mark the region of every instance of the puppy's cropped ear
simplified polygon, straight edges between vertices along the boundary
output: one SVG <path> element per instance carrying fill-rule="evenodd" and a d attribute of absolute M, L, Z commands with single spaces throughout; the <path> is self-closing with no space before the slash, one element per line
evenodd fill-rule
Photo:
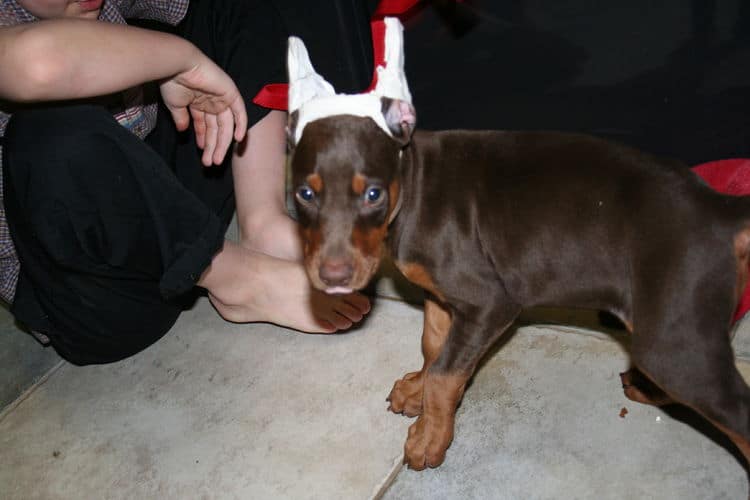
<path fill-rule="evenodd" d="M 296 145 L 295 136 L 297 124 L 298 122 L 299 112 L 300 111 L 296 110 L 288 115 L 288 119 L 286 127 L 287 145 L 287 152 L 291 152 Z"/>
<path fill-rule="evenodd" d="M 409 103 L 403 100 L 381 97 L 382 111 L 386 123 L 394 138 L 403 145 L 408 144 L 415 129 L 416 123 L 416 115 L 415 108 Z"/>

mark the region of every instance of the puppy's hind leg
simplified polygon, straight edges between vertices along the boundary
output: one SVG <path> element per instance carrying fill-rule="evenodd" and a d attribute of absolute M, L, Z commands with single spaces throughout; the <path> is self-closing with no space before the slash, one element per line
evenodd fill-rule
<path fill-rule="evenodd" d="M 648 405 L 659 406 L 675 403 L 668 395 L 641 372 L 637 368 L 633 367 L 626 372 L 620 373 L 621 382 L 626 397 L 633 401 Z"/>
<path fill-rule="evenodd" d="M 715 327 L 709 331 L 699 329 L 711 322 L 717 323 L 716 318 L 698 317 L 694 314 L 677 323 L 671 321 L 669 331 L 664 330 L 641 332 L 636 331 L 631 354 L 634 365 L 671 399 L 692 408 L 711 422 L 732 440 L 750 464 L 750 390 L 735 365 L 734 357 L 726 327 Z"/>

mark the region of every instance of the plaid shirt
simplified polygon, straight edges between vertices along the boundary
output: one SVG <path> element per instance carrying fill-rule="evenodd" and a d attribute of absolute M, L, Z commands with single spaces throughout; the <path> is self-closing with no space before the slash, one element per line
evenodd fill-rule
<path fill-rule="evenodd" d="M 105 0 L 98 18 L 101 21 L 119 24 L 126 24 L 125 18 L 149 19 L 176 25 L 185 15 L 189 0 Z M 143 139 L 155 127 L 156 115 L 156 104 L 143 105 L 143 87 L 137 86 L 120 93 L 119 103 L 111 107 L 111 111 L 119 123 Z M 0 169 L 0 298 L 10 303 L 14 297 L 20 266 L 8 228 L 4 206 L 2 183 L 2 169 Z M 0 28 L 36 21 L 37 18 L 24 9 L 14 0 L 0 0 Z M 0 108 L 0 138 L 4 134 L 10 115 Z M 0 166 L 2 163 L 2 143 L 0 143 Z"/>

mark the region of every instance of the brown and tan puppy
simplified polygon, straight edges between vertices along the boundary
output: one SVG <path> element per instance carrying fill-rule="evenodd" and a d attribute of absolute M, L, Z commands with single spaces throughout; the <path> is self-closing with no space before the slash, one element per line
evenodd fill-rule
<path fill-rule="evenodd" d="M 383 98 L 383 112 L 393 137 L 369 118 L 344 115 L 326 117 L 308 123 L 298 143 L 292 145 L 292 165 L 296 204 L 304 241 L 305 264 L 313 286 L 334 293 L 360 289 L 369 282 L 387 250 L 405 277 L 426 290 L 422 369 L 398 379 L 389 396 L 391 411 L 419 417 L 409 430 L 404 459 L 413 469 L 440 466 L 452 441 L 455 410 L 480 359 L 525 307 L 547 305 L 608 310 L 623 320 L 632 334 L 632 370 L 622 376 L 628 398 L 657 405 L 676 401 L 696 410 L 729 436 L 746 458 L 750 458 L 750 390 L 736 369 L 729 334 L 731 315 L 747 280 L 750 245 L 750 199 L 723 196 L 706 187 L 686 167 L 589 136 L 559 133 L 475 131 L 414 132 L 414 108 L 403 102 Z"/>

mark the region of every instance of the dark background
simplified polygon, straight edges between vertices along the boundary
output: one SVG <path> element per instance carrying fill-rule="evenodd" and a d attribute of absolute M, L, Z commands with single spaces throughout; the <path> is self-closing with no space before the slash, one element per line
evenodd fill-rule
<path fill-rule="evenodd" d="M 436 0 L 422 3 L 405 15 L 406 70 L 421 129 L 461 128 L 580 130 L 613 139 L 659 154 L 676 157 L 690 164 L 731 157 L 750 157 L 750 2 L 739 0 L 582 1 L 566 0 L 481 0 L 454 2 Z"/>

